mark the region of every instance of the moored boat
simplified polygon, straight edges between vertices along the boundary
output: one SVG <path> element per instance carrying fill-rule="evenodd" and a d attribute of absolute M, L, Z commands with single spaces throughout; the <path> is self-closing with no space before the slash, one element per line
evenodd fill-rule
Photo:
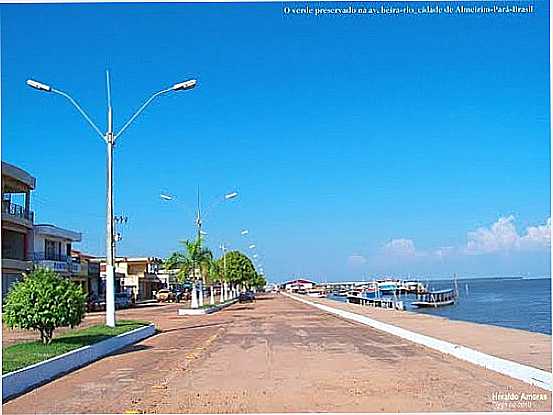
<path fill-rule="evenodd" d="M 378 291 L 383 294 L 395 294 L 399 287 L 399 283 L 398 281 L 390 280 L 385 280 L 383 281 L 377 281 L 377 285 Z"/>
<path fill-rule="evenodd" d="M 323 298 L 327 296 L 327 294 L 325 290 L 323 289 L 310 289 L 306 291 L 307 296 L 318 298 Z"/>
<path fill-rule="evenodd" d="M 456 291 L 452 288 L 450 289 L 440 290 L 434 291 L 430 291 L 426 293 L 417 295 L 417 301 L 412 302 L 411 305 L 417 307 L 421 308 L 428 307 L 437 307 L 451 305 L 455 303 L 456 297 Z"/>

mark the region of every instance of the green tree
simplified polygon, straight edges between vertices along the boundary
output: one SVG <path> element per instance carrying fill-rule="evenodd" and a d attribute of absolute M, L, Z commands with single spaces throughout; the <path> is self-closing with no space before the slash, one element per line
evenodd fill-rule
<path fill-rule="evenodd" d="M 262 275 L 258 274 L 257 275 L 252 285 L 253 286 L 257 288 L 262 288 L 266 286 L 267 285 L 267 281 L 266 280 Z"/>
<path fill-rule="evenodd" d="M 220 260 L 218 260 L 212 259 L 210 262 L 208 271 L 207 276 L 208 276 L 207 281 L 208 283 L 212 284 L 216 282 L 218 282 L 222 283 L 223 281 L 223 265 Z"/>
<path fill-rule="evenodd" d="M 252 287 L 258 275 L 251 260 L 245 255 L 238 251 L 231 251 L 225 254 L 226 266 L 226 275 L 229 282 L 233 284 L 241 284 L 247 287 Z M 222 263 L 223 259 L 220 260 Z"/>
<path fill-rule="evenodd" d="M 40 332 L 42 344 L 47 344 L 51 342 L 54 330 L 59 327 L 69 326 L 73 327 L 79 324 L 84 316 L 86 296 L 78 285 L 66 278 L 61 277 L 52 270 L 40 268 L 33 271 L 20 282 L 14 285 L 8 295 L 4 304 L 4 322 L 11 328 L 17 327 L 24 329 L 36 330 Z"/>
<path fill-rule="evenodd" d="M 208 273 L 213 257 L 211 252 L 209 249 L 202 247 L 201 238 L 194 241 L 185 240 L 181 242 L 186 250 L 179 252 L 175 252 L 163 262 L 166 269 L 178 269 L 177 278 L 181 283 L 190 278 L 191 275 L 195 276 L 195 270 L 199 270 L 203 280 Z"/>

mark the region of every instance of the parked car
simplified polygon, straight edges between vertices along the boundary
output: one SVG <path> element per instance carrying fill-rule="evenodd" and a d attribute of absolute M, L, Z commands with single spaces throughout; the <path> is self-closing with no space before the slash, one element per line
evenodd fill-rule
<path fill-rule="evenodd" d="M 166 302 L 175 301 L 175 293 L 168 289 L 162 289 L 157 292 L 156 297 L 157 302 Z"/>
<path fill-rule="evenodd" d="M 87 296 L 86 303 L 86 310 L 87 312 L 96 311 L 103 311 L 105 308 L 105 299 L 103 299 L 99 298 L 96 294 L 92 293 Z"/>
<path fill-rule="evenodd" d="M 115 293 L 115 308 L 118 309 L 131 307 L 130 306 L 132 302 L 131 297 L 128 293 L 125 292 L 121 292 L 123 293 Z"/>
<path fill-rule="evenodd" d="M 184 292 L 179 290 L 173 290 L 173 293 L 175 297 L 174 301 L 177 302 L 181 302 L 184 296 Z"/>
<path fill-rule="evenodd" d="M 239 296 L 239 303 L 254 302 L 255 300 L 255 294 L 251 291 L 247 291 L 245 292 L 241 292 Z"/>

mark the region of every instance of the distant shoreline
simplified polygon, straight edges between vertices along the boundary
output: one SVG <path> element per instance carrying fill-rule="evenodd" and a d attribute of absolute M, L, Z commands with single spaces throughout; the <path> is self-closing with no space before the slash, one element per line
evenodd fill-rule
<path fill-rule="evenodd" d="M 395 277 L 392 276 L 388 277 L 365 278 L 364 280 L 346 280 L 320 281 L 316 284 L 322 285 L 330 283 L 334 284 L 339 283 L 349 283 L 353 282 L 366 283 L 373 281 L 375 279 L 383 279 L 388 278 L 409 281 L 434 281 L 438 282 L 445 281 L 453 281 L 453 276 L 418 277 L 409 277 L 399 276 Z M 551 279 L 551 276 L 479 276 L 464 276 L 457 278 L 457 281 L 482 280 L 536 280 Z M 283 284 L 281 282 L 274 284 Z"/>

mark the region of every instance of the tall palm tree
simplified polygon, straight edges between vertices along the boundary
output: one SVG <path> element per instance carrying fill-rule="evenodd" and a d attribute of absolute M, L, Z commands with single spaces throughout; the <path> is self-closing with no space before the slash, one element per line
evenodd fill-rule
<path fill-rule="evenodd" d="M 192 280 L 192 308 L 197 308 L 198 306 L 196 291 L 196 283 L 198 279 L 204 279 L 209 269 L 209 265 L 214 257 L 209 249 L 202 247 L 201 240 L 199 237 L 197 240 L 193 241 L 186 240 L 181 242 L 184 246 L 185 250 L 181 252 L 175 252 L 168 258 L 164 261 L 165 269 L 178 269 L 177 276 L 178 282 L 183 282 L 188 279 Z"/>

